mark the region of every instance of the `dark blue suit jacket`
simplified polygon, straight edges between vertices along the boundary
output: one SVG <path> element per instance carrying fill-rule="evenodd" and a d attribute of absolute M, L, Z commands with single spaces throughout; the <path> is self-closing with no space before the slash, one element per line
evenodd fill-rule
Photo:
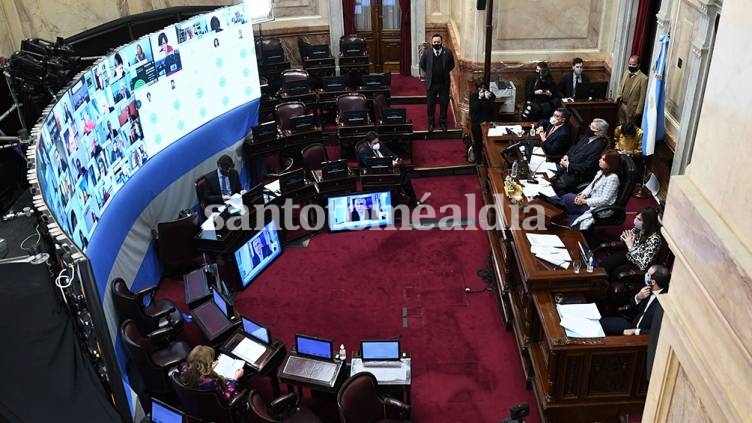
<path fill-rule="evenodd" d="M 562 98 L 574 98 L 575 94 L 573 90 L 573 73 L 571 72 L 565 75 L 560 81 L 558 85 L 558 88 Z M 589 78 L 583 73 L 579 76 L 581 76 L 581 82 L 590 82 Z"/>
<path fill-rule="evenodd" d="M 207 205 L 216 204 L 223 204 L 221 189 L 219 182 L 219 178 L 217 173 L 217 169 L 212 170 L 214 171 L 208 173 L 204 176 L 205 182 L 203 192 L 204 201 L 205 201 Z M 233 169 L 230 172 L 229 178 L 231 190 L 233 194 L 240 193 L 241 187 L 239 175 L 237 171 Z"/>
<path fill-rule="evenodd" d="M 566 154 L 571 144 L 571 134 L 569 125 L 566 123 L 558 128 L 547 137 L 546 141 L 542 143 L 541 147 L 547 155 L 560 156 Z M 552 126 L 549 122 L 544 128 L 546 132 Z"/>
<path fill-rule="evenodd" d="M 601 156 L 608 144 L 608 140 L 604 137 L 596 138 L 590 142 L 588 137 L 583 137 L 573 146 L 566 153 L 569 161 L 569 165 L 566 173 L 572 174 L 581 180 L 592 180 L 598 170 L 598 163 Z"/>
<path fill-rule="evenodd" d="M 634 304 L 634 297 L 631 302 L 637 311 L 633 319 L 631 328 L 632 327 L 640 330 L 640 335 L 646 335 L 650 333 L 653 320 L 656 312 L 660 306 L 657 298 L 652 301 L 648 307 L 647 305 L 650 297 L 647 297 L 638 304 Z M 664 289 L 661 294 L 666 292 Z M 639 326 L 637 325 L 639 321 Z"/>

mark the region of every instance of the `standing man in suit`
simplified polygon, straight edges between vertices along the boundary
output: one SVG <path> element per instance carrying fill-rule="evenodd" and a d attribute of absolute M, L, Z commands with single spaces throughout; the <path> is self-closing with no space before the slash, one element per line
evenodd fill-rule
<path fill-rule="evenodd" d="M 598 170 L 599 159 L 609 143 L 607 137 L 609 126 L 605 120 L 597 118 L 590 123 L 586 135 L 567 151 L 560 161 L 553 185 L 554 190 L 560 196 L 566 193 L 572 193 L 577 191 L 578 185 L 591 181 Z"/>
<path fill-rule="evenodd" d="M 228 199 L 234 194 L 241 193 L 241 186 L 238 172 L 234 168 L 234 163 L 230 156 L 226 155 L 222 155 L 217 162 L 217 170 L 207 173 L 204 177 L 205 181 L 203 191 L 204 200 L 207 205 L 216 204 L 221 204 Z"/>
<path fill-rule="evenodd" d="M 575 57 L 572 62 L 572 72 L 565 74 L 558 86 L 560 94 L 562 98 L 571 99 L 575 99 L 575 91 L 577 84 L 590 82 L 589 78 L 583 73 L 583 61 L 580 57 Z"/>
<path fill-rule="evenodd" d="M 453 53 L 450 49 L 443 47 L 443 37 L 439 34 L 432 35 L 432 49 L 425 51 L 420 60 L 420 68 L 425 72 L 425 81 L 427 101 L 428 121 L 428 131 L 432 132 L 434 128 L 434 122 L 436 98 L 438 95 L 440 107 L 440 112 L 439 121 L 440 127 L 443 132 L 447 132 L 447 110 L 449 101 L 450 79 L 450 73 L 453 69 L 455 65 Z"/>
<path fill-rule="evenodd" d="M 486 88 L 482 80 L 478 80 L 474 83 L 476 84 L 477 94 L 470 94 L 469 103 L 469 111 L 471 123 L 472 135 L 472 146 L 474 157 L 474 163 L 480 165 L 482 161 L 483 144 L 481 123 L 486 122 L 490 122 L 494 120 L 495 111 L 494 108 L 495 94 Z"/>
<path fill-rule="evenodd" d="M 622 78 L 616 100 L 618 105 L 618 117 L 620 125 L 631 122 L 639 127 L 642 123 L 642 117 L 648 82 L 648 76 L 641 72 L 640 67 L 640 60 L 638 56 L 634 55 L 629 58 L 628 68 L 625 72 Z"/>
<path fill-rule="evenodd" d="M 659 265 L 654 265 L 650 267 L 645 275 L 645 286 L 631 299 L 627 305 L 627 317 L 619 316 L 605 317 L 601 318 L 600 322 L 604 330 L 607 335 L 645 335 L 650 334 L 653 318 L 657 310 L 660 306 L 656 296 L 668 292 L 670 277 L 670 272 L 665 266 Z"/>
<path fill-rule="evenodd" d="M 363 169 L 367 168 L 369 159 L 377 157 L 381 158 L 388 157 L 392 158 L 393 167 L 399 168 L 400 174 L 400 183 L 402 190 L 402 194 L 406 201 L 410 205 L 419 205 L 408 171 L 402 163 L 401 159 L 393 153 L 390 149 L 380 142 L 377 132 L 369 131 L 366 135 L 364 141 L 367 141 L 357 152 L 359 167 Z"/>
<path fill-rule="evenodd" d="M 565 154 L 570 147 L 571 143 L 571 135 L 568 123 L 571 113 L 565 108 L 556 109 L 548 121 L 544 120 L 539 121 L 536 131 L 540 139 L 542 148 L 547 155 L 554 156 L 560 156 Z"/>

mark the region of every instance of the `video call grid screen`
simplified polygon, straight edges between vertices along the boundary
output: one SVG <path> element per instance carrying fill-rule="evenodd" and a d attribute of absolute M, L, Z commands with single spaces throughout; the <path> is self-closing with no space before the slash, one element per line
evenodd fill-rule
<path fill-rule="evenodd" d="M 42 123 L 38 153 L 38 175 L 47 205 L 61 226 L 81 249 L 85 250 L 100 217 L 114 196 L 147 161 L 176 141 L 207 122 L 237 107 L 260 97 L 260 91 L 251 23 L 247 19 L 246 4 L 240 4 L 197 16 L 146 36 L 118 49 L 95 64 L 59 99 Z"/>

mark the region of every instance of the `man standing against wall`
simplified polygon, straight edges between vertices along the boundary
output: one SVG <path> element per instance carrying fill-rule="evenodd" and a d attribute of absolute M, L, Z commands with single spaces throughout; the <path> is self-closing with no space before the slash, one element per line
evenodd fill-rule
<path fill-rule="evenodd" d="M 640 71 L 640 60 L 638 56 L 634 55 L 629 58 L 628 69 L 624 74 L 619 87 L 619 91 L 617 97 L 619 123 L 622 125 L 631 122 L 639 127 L 642 123 L 642 117 L 648 82 L 648 77 Z"/>
<path fill-rule="evenodd" d="M 440 110 L 439 123 L 442 131 L 447 132 L 447 111 L 449 99 L 450 79 L 450 73 L 453 69 L 455 65 L 453 53 L 450 49 L 443 47 L 443 39 L 441 35 L 435 34 L 432 38 L 432 49 L 425 51 L 420 60 L 420 68 L 425 72 L 425 81 L 427 101 L 428 119 L 428 131 L 432 132 L 434 128 L 434 122 L 436 98 L 438 96 L 439 100 Z"/>

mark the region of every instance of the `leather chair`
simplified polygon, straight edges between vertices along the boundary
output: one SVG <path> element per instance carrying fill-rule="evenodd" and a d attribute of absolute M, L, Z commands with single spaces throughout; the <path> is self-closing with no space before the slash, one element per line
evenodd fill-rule
<path fill-rule="evenodd" d="M 407 422 L 410 410 L 409 406 L 393 398 L 383 397 L 377 393 L 377 380 L 373 374 L 365 372 L 356 374 L 345 381 L 339 391 L 337 397 L 337 401 L 341 423 L 376 423 Z"/>
<path fill-rule="evenodd" d="M 206 177 L 202 176 L 195 180 L 194 186 L 197 198 L 198 203 L 201 210 L 204 210 L 207 205 L 206 199 L 204 196 L 204 189 L 206 182 L 205 178 Z"/>
<path fill-rule="evenodd" d="M 323 143 L 314 143 L 306 146 L 301 150 L 301 154 L 303 161 L 303 168 L 310 171 L 321 169 L 321 163 L 329 160 L 327 151 Z"/>
<path fill-rule="evenodd" d="M 348 35 L 344 35 L 340 37 L 340 56 L 362 56 L 367 55 L 367 45 L 365 39 L 355 34 Z"/>
<path fill-rule="evenodd" d="M 279 38 L 263 38 L 256 40 L 256 50 L 261 53 L 261 57 L 264 63 L 280 63 L 286 61 L 285 53 Z"/>
<path fill-rule="evenodd" d="M 121 322 L 131 318 L 141 333 L 150 333 L 160 329 L 168 329 L 170 334 L 174 335 L 182 331 L 184 323 L 182 315 L 173 302 L 162 299 L 154 299 L 154 294 L 158 286 L 149 287 L 135 293 L 130 290 L 122 278 L 116 278 L 111 283 L 111 290 L 114 304 Z M 148 305 L 144 306 L 146 297 L 148 297 Z"/>
<path fill-rule="evenodd" d="M 347 94 L 343 94 L 337 97 L 337 124 L 341 125 L 340 117 L 343 112 L 358 110 L 368 110 L 368 103 L 365 95 L 357 93 L 351 93 Z M 368 124 L 370 124 L 370 116 L 367 116 L 368 120 Z"/>
<path fill-rule="evenodd" d="M 178 364 L 185 360 L 190 351 L 190 347 L 183 341 L 169 343 L 161 349 L 156 348 L 158 341 L 159 333 L 151 333 L 144 337 L 133 320 L 129 319 L 124 321 L 120 328 L 121 339 L 129 358 L 135 366 L 140 374 L 146 390 L 153 394 L 171 394 L 172 390 L 169 380 L 169 371 Z"/>
<path fill-rule="evenodd" d="M 173 221 L 157 223 L 157 229 L 151 233 L 155 241 L 158 257 L 165 270 L 165 274 L 182 276 L 184 274 L 198 267 L 198 262 L 196 260 L 200 255 L 196 245 L 195 236 L 199 232 L 198 219 L 199 214 L 194 214 Z"/>
<path fill-rule="evenodd" d="M 617 198 L 614 205 L 598 207 L 592 210 L 592 214 L 594 219 L 593 227 L 599 226 L 622 225 L 626 217 L 626 205 L 630 198 L 635 187 L 636 183 L 640 176 L 639 172 L 632 158 L 626 155 L 621 155 L 620 168 L 618 172 L 619 180 L 619 186 L 617 194 Z"/>
<path fill-rule="evenodd" d="M 379 94 L 374 97 L 373 104 L 373 112 L 375 123 L 379 125 L 383 124 L 383 109 L 387 108 L 386 99 L 383 94 Z"/>
<path fill-rule="evenodd" d="M 278 398 L 267 404 L 261 394 L 257 391 L 251 390 L 248 397 L 248 402 L 250 414 L 251 422 L 256 423 L 272 423 L 289 421 L 311 423 L 320 422 L 319 418 L 309 410 L 305 408 L 299 407 L 300 399 L 297 394 L 291 392 Z"/>
<path fill-rule="evenodd" d="M 294 101 L 296 102 L 289 102 L 278 104 L 275 108 L 276 119 L 280 130 L 284 132 L 292 130 L 292 127 L 290 123 L 290 119 L 297 116 L 301 116 L 307 114 L 306 105 L 302 102 Z"/>
<path fill-rule="evenodd" d="M 294 81 L 310 81 L 310 75 L 306 70 L 302 69 L 288 69 L 283 71 L 282 71 L 280 75 L 282 80 L 283 86 L 287 83 Z"/>
<path fill-rule="evenodd" d="M 184 412 L 191 416 L 206 422 L 225 423 L 239 423 L 245 421 L 244 410 L 245 406 L 246 392 L 244 391 L 239 392 L 229 404 L 226 404 L 224 399 L 214 390 L 201 389 L 189 387 L 185 385 L 180 381 L 178 372 L 174 372 L 170 377 L 172 385 Z"/>

